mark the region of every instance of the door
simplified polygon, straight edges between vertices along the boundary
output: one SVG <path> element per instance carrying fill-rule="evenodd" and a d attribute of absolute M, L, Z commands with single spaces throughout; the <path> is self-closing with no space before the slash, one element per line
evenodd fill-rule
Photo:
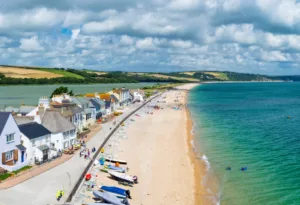
<path fill-rule="evenodd" d="M 44 150 L 43 151 L 43 161 L 47 161 L 48 159 L 48 149 Z"/>
<path fill-rule="evenodd" d="M 24 156 L 25 158 L 24 154 L 25 156 L 25 151 L 21 151 L 21 162 L 24 162 Z"/>

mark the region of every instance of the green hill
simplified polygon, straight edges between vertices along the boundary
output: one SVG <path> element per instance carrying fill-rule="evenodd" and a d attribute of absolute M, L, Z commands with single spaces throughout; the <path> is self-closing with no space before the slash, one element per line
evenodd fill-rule
<path fill-rule="evenodd" d="M 111 72 L 106 71 L 104 72 L 66 68 L 45 68 L 35 67 L 13 66 L 0 66 L 0 85 L 33 84 L 79 84 L 102 83 L 127 83 L 150 82 L 159 82 L 182 83 L 194 83 L 220 81 L 265 81 L 300 81 L 300 76 L 271 76 L 255 74 L 220 71 L 199 71 L 177 72 L 168 73 L 124 72 L 117 71 Z"/>

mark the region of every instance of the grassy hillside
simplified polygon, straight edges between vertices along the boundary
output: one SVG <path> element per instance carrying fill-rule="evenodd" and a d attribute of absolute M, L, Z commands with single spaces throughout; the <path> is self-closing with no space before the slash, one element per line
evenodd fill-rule
<path fill-rule="evenodd" d="M 184 72 L 162 73 L 125 72 L 104 72 L 100 71 L 84 70 L 66 68 L 47 68 L 15 66 L 0 66 L 0 85 L 33 84 L 78 84 L 101 83 L 127 83 L 150 82 L 159 82 L 182 83 L 221 81 L 265 81 L 282 80 L 289 81 L 291 80 L 296 81 L 300 81 L 300 76 L 282 76 L 272 77 L 264 75 L 242 73 L 213 71 L 192 71 Z"/>
<path fill-rule="evenodd" d="M 43 78 L 53 78 L 62 77 L 65 76 L 59 73 L 54 73 L 50 72 L 47 70 L 41 70 L 25 68 L 18 67 L 14 67 L 0 66 L 0 73 L 4 75 L 6 76 L 4 77 L 17 78 L 34 78 L 38 79 Z"/>
<path fill-rule="evenodd" d="M 213 71 L 199 71 L 195 72 L 187 72 L 171 73 L 167 75 L 170 75 L 180 77 L 191 78 L 199 80 L 200 82 L 215 81 L 269 81 L 273 80 L 271 77 L 263 75 L 253 74 L 241 73 L 231 72 L 223 71 L 225 72 Z"/>
<path fill-rule="evenodd" d="M 67 77 L 80 79 L 84 79 L 84 77 L 74 73 L 69 72 L 65 70 L 46 68 L 35 68 L 38 70 L 44 71 L 60 75 L 63 77 Z"/>
<path fill-rule="evenodd" d="M 180 76 L 174 76 L 166 74 L 156 73 L 136 73 L 132 72 L 127 74 L 130 76 L 138 75 L 141 76 L 148 77 L 159 78 L 168 80 L 169 79 L 181 81 L 192 82 L 200 82 L 199 79 L 192 78 L 191 76 L 184 77 Z"/>
<path fill-rule="evenodd" d="M 4 74 L 6 76 L 4 77 L 17 78 L 30 78 L 37 79 L 46 78 L 50 79 L 52 78 L 67 77 L 80 79 L 84 79 L 85 78 L 81 76 L 68 71 L 64 69 L 54 68 L 49 68 L 29 67 L 23 67 L 5 66 L 0 66 L 0 73 Z"/>

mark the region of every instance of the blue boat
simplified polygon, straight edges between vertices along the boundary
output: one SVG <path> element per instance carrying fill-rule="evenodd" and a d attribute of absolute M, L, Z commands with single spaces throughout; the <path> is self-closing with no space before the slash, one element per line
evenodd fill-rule
<path fill-rule="evenodd" d="M 111 165 L 108 165 L 107 168 L 117 172 L 125 173 L 125 169 L 123 168 Z"/>
<path fill-rule="evenodd" d="M 115 196 L 110 194 L 107 192 L 102 192 L 94 190 L 93 193 L 93 195 L 97 198 L 99 198 L 108 203 L 115 205 L 123 205 L 125 204 L 121 202 L 120 199 L 119 199 Z"/>
<path fill-rule="evenodd" d="M 127 197 L 127 195 L 126 190 L 118 187 L 112 186 L 101 186 L 100 189 L 104 191 L 105 191 L 119 195 L 121 195 Z"/>

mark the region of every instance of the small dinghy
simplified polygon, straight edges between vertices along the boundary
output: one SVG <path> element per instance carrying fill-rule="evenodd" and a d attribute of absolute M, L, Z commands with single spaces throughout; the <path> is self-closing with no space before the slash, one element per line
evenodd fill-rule
<path fill-rule="evenodd" d="M 106 161 L 115 163 L 118 162 L 120 164 L 127 164 L 127 161 L 119 159 L 112 158 L 112 157 L 105 156 L 103 157 Z"/>
<path fill-rule="evenodd" d="M 90 203 L 88 204 L 86 205 L 110 205 L 112 204 L 104 203 Z"/>
<path fill-rule="evenodd" d="M 120 199 L 119 199 L 115 196 L 110 194 L 107 192 L 102 192 L 94 190 L 93 193 L 93 195 L 97 198 L 99 198 L 106 202 L 107 202 L 114 205 L 123 205 L 125 204 L 121 203 Z"/>
<path fill-rule="evenodd" d="M 108 169 L 118 172 L 125 173 L 125 169 L 123 168 L 111 165 L 108 165 L 107 168 Z"/>
<path fill-rule="evenodd" d="M 100 189 L 107 192 L 115 194 L 118 198 L 127 198 L 125 197 L 131 198 L 130 193 L 130 191 L 128 190 L 123 189 L 118 187 L 112 186 L 101 186 Z"/>
<path fill-rule="evenodd" d="M 134 184 L 132 183 L 136 183 L 138 182 L 138 178 L 135 176 L 131 176 L 126 174 L 113 171 L 108 171 L 109 174 L 114 178 L 118 180 L 124 181 Z"/>

